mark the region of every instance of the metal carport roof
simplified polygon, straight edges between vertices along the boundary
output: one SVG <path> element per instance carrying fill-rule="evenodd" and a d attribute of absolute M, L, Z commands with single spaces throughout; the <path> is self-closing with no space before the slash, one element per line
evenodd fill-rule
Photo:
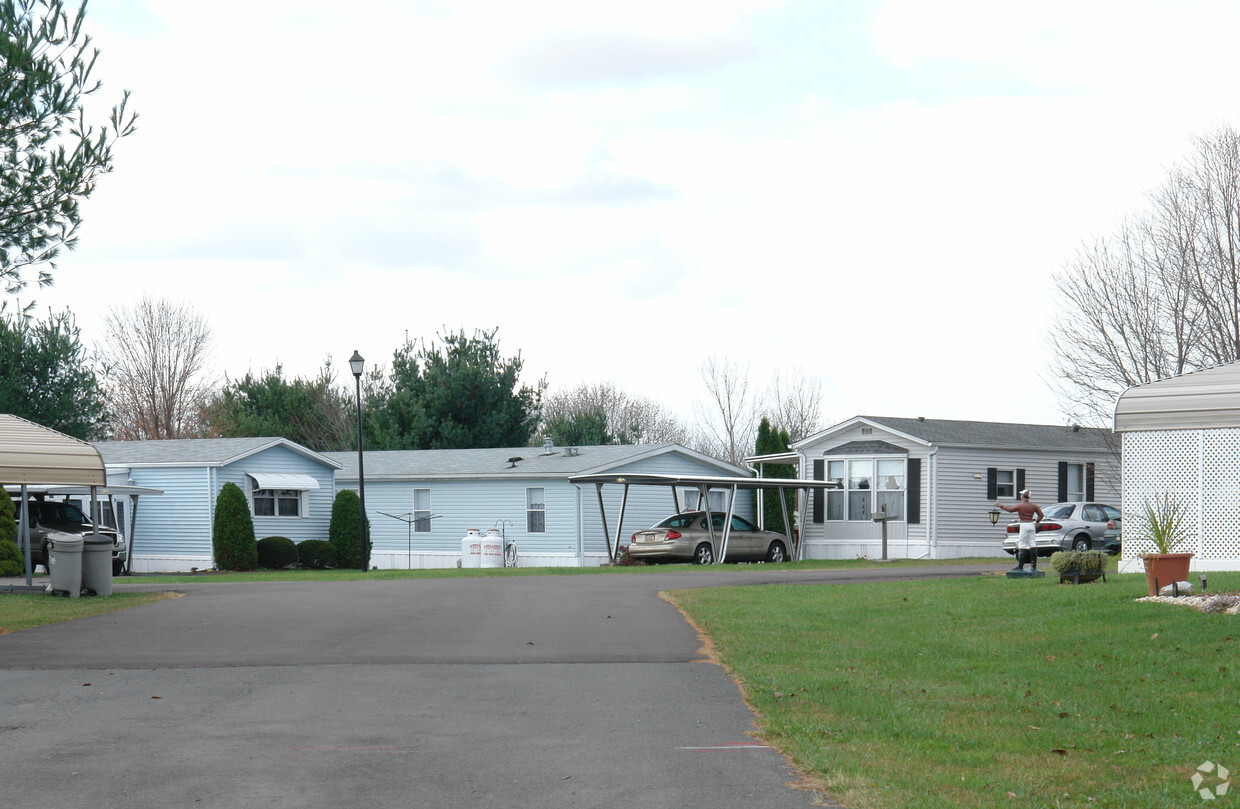
<path fill-rule="evenodd" d="M 1117 399 L 1114 416 L 1114 428 L 1116 432 L 1187 429 L 1229 428 L 1240 427 L 1240 363 L 1235 362 L 1131 387 Z"/>

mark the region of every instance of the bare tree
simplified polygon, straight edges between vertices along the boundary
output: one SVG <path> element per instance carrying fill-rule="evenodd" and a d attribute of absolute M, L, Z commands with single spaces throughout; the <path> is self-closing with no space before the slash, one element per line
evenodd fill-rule
<path fill-rule="evenodd" d="M 570 390 L 551 394 L 544 399 L 541 432 L 545 433 L 547 425 L 560 421 L 568 421 L 581 414 L 602 413 L 607 433 L 618 443 L 633 444 L 689 443 L 690 430 L 680 419 L 655 400 L 626 393 L 610 382 L 591 384 L 582 384 Z"/>
<path fill-rule="evenodd" d="M 726 359 L 711 357 L 703 362 L 700 373 L 704 388 L 704 396 L 694 401 L 694 410 L 698 420 L 698 436 L 696 449 L 739 466 L 754 447 L 760 417 L 759 412 L 761 402 L 751 387 L 749 377 L 749 365 L 732 362 Z"/>
<path fill-rule="evenodd" d="M 793 443 L 819 431 L 821 419 L 822 383 L 818 378 L 808 374 L 800 367 L 794 369 L 785 380 L 778 371 L 774 375 L 768 397 L 772 414 L 771 420 L 774 425 L 787 431 Z"/>
<path fill-rule="evenodd" d="M 1195 140 L 1196 151 L 1184 165 L 1172 168 L 1163 186 L 1149 195 L 1149 209 L 1126 218 L 1116 233 L 1083 245 L 1055 278 L 1058 309 L 1049 341 L 1055 355 L 1050 370 L 1066 414 L 1080 422 L 1101 425 L 1109 423 L 1117 397 L 1129 387 L 1240 358 L 1240 135 L 1230 128 Z"/>
<path fill-rule="evenodd" d="M 115 438 L 123 440 L 167 439 L 199 436 L 203 428 L 203 408 L 213 388 L 207 376 L 212 334 L 206 320 L 186 304 L 175 304 L 145 296 L 131 307 L 113 308 L 104 320 L 104 339 L 100 351 L 106 369 L 105 379 Z"/>

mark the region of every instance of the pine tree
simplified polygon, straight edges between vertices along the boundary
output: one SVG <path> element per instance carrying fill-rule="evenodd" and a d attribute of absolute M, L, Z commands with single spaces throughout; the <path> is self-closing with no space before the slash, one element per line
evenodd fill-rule
<path fill-rule="evenodd" d="M 215 564 L 218 569 L 243 571 L 256 569 L 258 560 L 257 542 L 249 505 L 241 488 L 234 483 L 228 482 L 222 487 L 216 502 L 212 539 Z"/>

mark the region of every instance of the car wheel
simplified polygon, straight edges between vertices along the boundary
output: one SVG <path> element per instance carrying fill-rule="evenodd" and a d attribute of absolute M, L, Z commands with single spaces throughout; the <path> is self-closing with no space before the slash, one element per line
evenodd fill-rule
<path fill-rule="evenodd" d="M 1072 546 L 1072 550 L 1077 551 L 1087 551 L 1091 549 L 1091 543 L 1088 537 L 1082 536 L 1077 536 L 1073 542 Z"/>
<path fill-rule="evenodd" d="M 713 551 L 711 547 L 708 543 L 701 543 L 695 550 L 693 558 L 694 564 L 705 565 L 712 564 L 714 560 L 713 555 Z"/>
<path fill-rule="evenodd" d="M 766 561 L 772 563 L 781 563 L 787 561 L 787 555 L 785 547 L 781 541 L 774 541 L 769 548 L 766 557 Z"/>

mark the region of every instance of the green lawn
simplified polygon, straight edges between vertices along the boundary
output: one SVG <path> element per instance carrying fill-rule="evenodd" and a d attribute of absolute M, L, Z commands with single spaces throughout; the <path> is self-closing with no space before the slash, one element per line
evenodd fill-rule
<path fill-rule="evenodd" d="M 111 612 L 176 597 L 175 593 L 118 593 L 106 598 L 85 597 L 74 599 L 53 596 L 40 593 L 0 593 L 0 634 Z"/>
<path fill-rule="evenodd" d="M 1078 586 L 1058 585 L 1058 577 L 1016 581 L 997 576 L 923 582 L 809 586 L 787 585 L 678 591 L 669 595 L 711 640 L 720 659 L 736 675 L 758 716 L 763 738 L 790 757 L 840 803 L 852 809 L 991 807 L 1184 807 L 1202 804 L 1189 780 L 1198 765 L 1213 760 L 1240 774 L 1240 682 L 1240 616 L 1209 615 L 1181 606 L 1135 602 L 1145 591 L 1144 575 L 1107 576 L 1110 581 Z M 1240 574 L 1213 573 L 1209 589 L 1240 589 Z"/>

